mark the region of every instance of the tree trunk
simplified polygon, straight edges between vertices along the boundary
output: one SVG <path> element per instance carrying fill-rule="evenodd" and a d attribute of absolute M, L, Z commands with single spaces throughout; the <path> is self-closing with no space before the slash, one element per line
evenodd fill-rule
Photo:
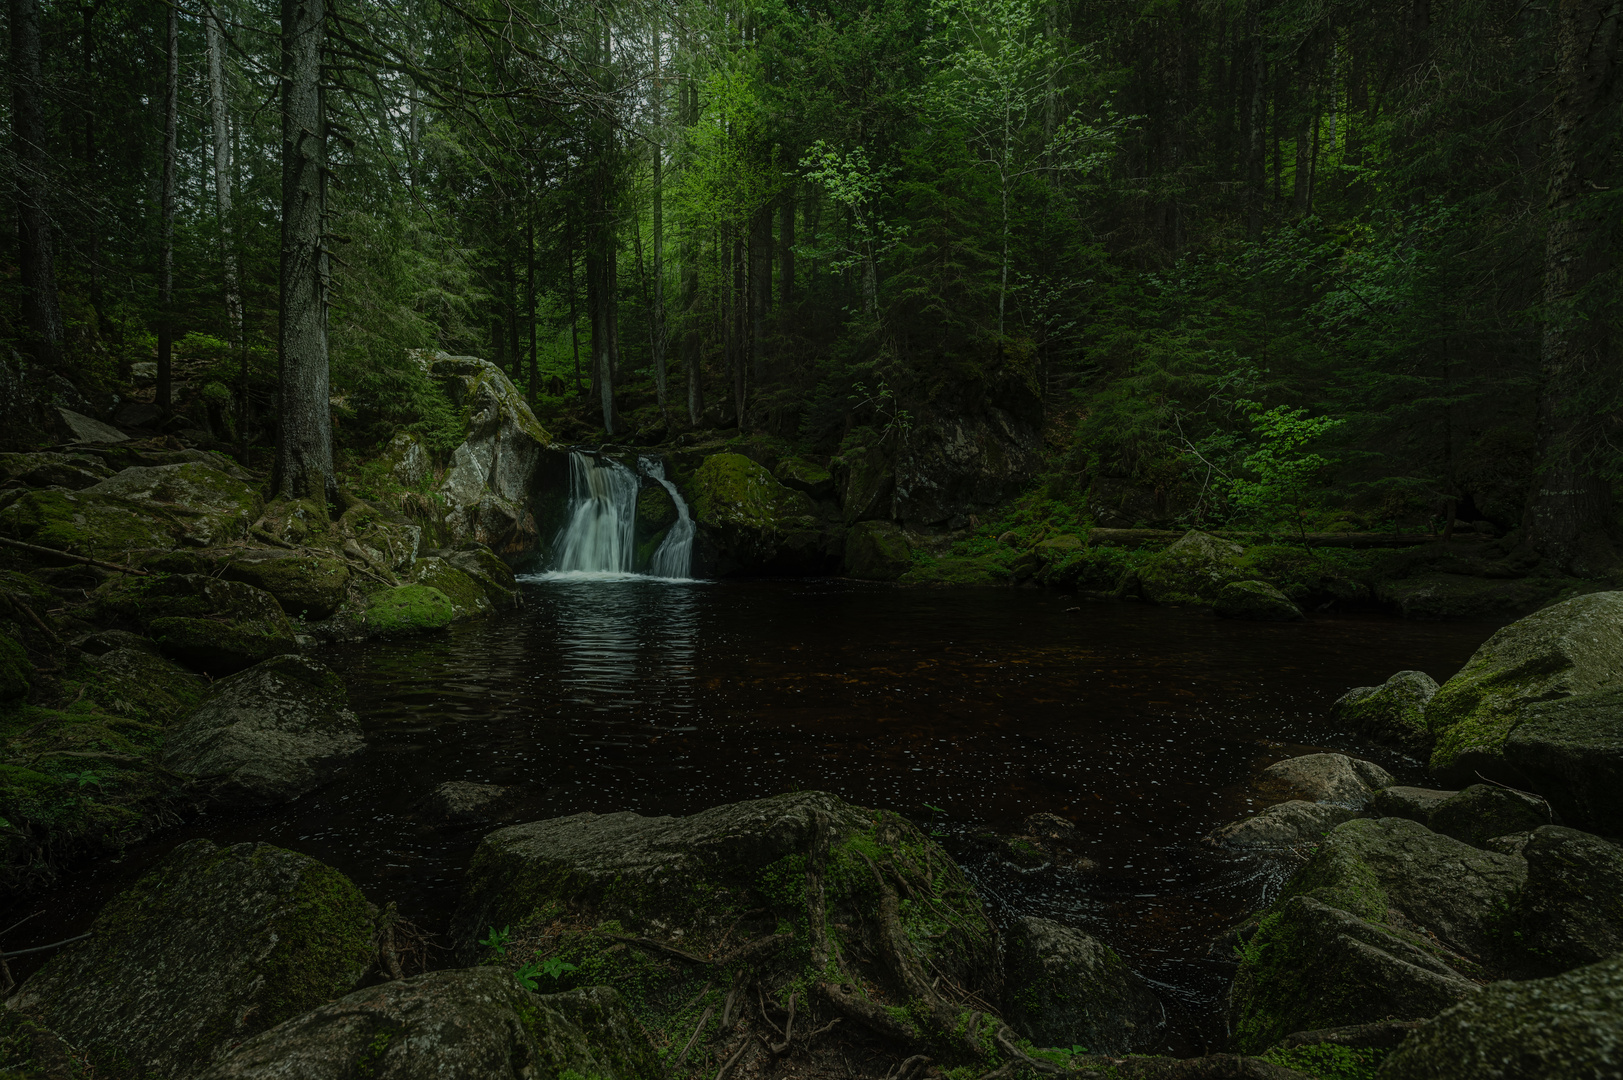
<path fill-rule="evenodd" d="M 528 376 L 528 399 L 533 406 L 539 391 L 538 360 L 537 352 L 536 273 L 534 229 L 533 219 L 526 223 L 526 293 L 529 345 Z M 530 212 L 533 216 L 533 207 L 529 207 Z"/>
<path fill-rule="evenodd" d="M 1294 211 L 1299 217 L 1309 211 L 1309 189 L 1312 147 L 1311 139 L 1314 111 L 1312 99 L 1314 85 L 1311 74 L 1311 64 L 1305 43 L 1298 56 L 1298 76 L 1297 125 L 1295 135 L 1295 157 L 1292 198 Z"/>
<path fill-rule="evenodd" d="M 100 190 L 100 178 L 98 174 L 96 117 L 97 105 L 94 93 L 94 18 L 100 3 L 81 7 L 82 27 L 82 67 L 84 102 L 84 156 L 86 180 L 92 190 Z M 88 232 L 87 253 L 90 304 L 95 315 L 95 327 L 97 335 L 105 337 L 109 329 L 104 298 L 101 271 L 101 235 L 102 227 L 97 200 L 91 199 L 87 215 Z"/>
<path fill-rule="evenodd" d="M 663 288 L 664 282 L 663 186 L 664 172 L 663 148 L 657 139 L 651 147 L 653 179 L 652 202 L 652 295 L 649 302 L 651 360 L 655 381 L 657 400 L 664 423 L 669 427 L 666 348 L 667 337 Z M 661 50 L 660 31 L 656 25 L 653 36 L 654 81 L 652 97 L 653 126 L 656 132 L 661 131 L 664 86 L 661 77 Z"/>
<path fill-rule="evenodd" d="M 38 0 L 10 0 L 12 122 L 15 183 L 24 313 L 34 355 L 39 365 L 53 372 L 60 370 L 64 332 L 56 284 L 49 211 L 48 161 L 44 146 L 45 131 Z"/>
<path fill-rule="evenodd" d="M 574 379 L 576 396 L 580 396 L 583 390 L 578 333 L 577 291 L 575 279 L 575 252 L 573 246 L 572 226 L 566 220 L 566 255 L 569 298 L 571 344 L 574 364 Z"/>
<path fill-rule="evenodd" d="M 160 224 L 159 305 L 157 344 L 157 378 L 155 404 L 167 414 L 172 406 L 173 283 L 173 234 L 174 230 L 179 71 L 178 38 L 178 7 L 170 5 L 166 8 L 167 69 L 164 142 L 162 165 Z"/>
<path fill-rule="evenodd" d="M 682 349 L 689 422 L 696 428 L 701 422 L 704 409 L 701 372 L 700 295 L 699 261 L 701 256 L 698 225 L 690 225 L 683 244 L 682 257 L 682 289 L 681 308 L 683 315 Z M 681 122 L 686 129 L 696 126 L 698 117 L 698 93 L 689 80 L 684 80 L 680 92 Z"/>
<path fill-rule="evenodd" d="M 1601 474 L 1599 456 L 1609 435 L 1600 395 L 1617 384 L 1617 355 L 1605 329 L 1610 321 L 1602 276 L 1610 269 L 1606 222 L 1595 195 L 1615 183 L 1608 166 L 1619 139 L 1615 112 L 1621 0 L 1561 0 L 1558 17 L 1558 52 L 1552 113 L 1553 133 L 1548 201 L 1541 362 L 1543 381 L 1538 410 L 1539 466 L 1524 519 L 1529 546 L 1558 566 L 1578 571 L 1599 569 L 1615 560 L 1609 535 L 1610 487 Z"/>
<path fill-rule="evenodd" d="M 222 265 L 225 299 L 233 349 L 239 358 L 239 383 L 237 397 L 236 423 L 241 457 L 247 454 L 246 415 L 248 387 L 248 363 L 243 324 L 243 312 L 236 252 L 233 239 L 231 164 L 229 119 L 224 76 L 223 35 L 219 13 L 211 10 L 204 17 L 206 47 L 208 58 L 211 114 L 213 133 L 213 172 L 220 232 Z"/>
<path fill-rule="evenodd" d="M 731 301 L 729 316 L 729 335 L 735 412 L 740 431 L 744 430 L 747 366 L 747 358 L 744 343 L 746 328 L 747 288 L 744 239 L 735 225 L 729 246 L 729 280 L 728 285 Z"/>
<path fill-rule="evenodd" d="M 765 378 L 764 324 L 771 294 L 772 222 L 772 204 L 762 204 L 751 218 L 750 226 L 748 262 L 748 334 L 751 378 L 759 385 Z"/>
<path fill-rule="evenodd" d="M 282 206 L 279 339 L 279 424 L 272 490 L 278 498 L 307 499 L 323 509 L 338 496 L 333 464 L 327 329 L 328 256 L 323 245 L 326 186 L 326 115 L 321 79 L 325 32 L 325 0 L 281 0 L 282 115 Z"/>
<path fill-rule="evenodd" d="M 1248 238 L 1254 242 L 1261 240 L 1264 226 L 1267 57 L 1261 30 L 1261 0 L 1253 0 L 1247 12 L 1247 35 L 1249 40 L 1250 68 L 1246 81 L 1249 94 L 1249 102 L 1246 119 L 1247 139 L 1246 162 L 1246 213 Z"/>
<path fill-rule="evenodd" d="M 792 179 L 786 186 L 780 198 L 779 209 L 778 245 L 780 328 L 788 314 L 795 294 L 795 232 L 797 193 L 797 185 Z M 785 146 L 781 155 L 785 173 L 792 175 L 797 165 L 794 155 Z"/>

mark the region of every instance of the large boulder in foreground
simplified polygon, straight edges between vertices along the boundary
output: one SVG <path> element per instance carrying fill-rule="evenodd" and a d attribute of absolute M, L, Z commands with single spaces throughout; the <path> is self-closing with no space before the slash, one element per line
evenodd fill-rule
<path fill-rule="evenodd" d="M 1438 739 L 1430 760 L 1433 771 L 1474 781 L 1478 772 L 1490 778 L 1526 782 L 1505 763 L 1505 742 L 1534 703 L 1623 688 L 1623 591 L 1584 595 L 1550 606 L 1499 630 L 1478 649 L 1460 672 L 1443 684 L 1425 707 L 1426 726 Z"/>
<path fill-rule="evenodd" d="M 1336 828 L 1306 865 L 1291 879 L 1246 944 L 1229 1000 L 1230 1024 L 1241 1050 L 1257 1053 L 1289 1033 L 1388 1019 L 1423 1019 L 1475 990 L 1475 980 L 1502 967 L 1503 920 L 1513 909 L 1528 876 L 1527 863 L 1518 857 L 1483 851 L 1402 818 L 1356 819 Z"/>
<path fill-rule="evenodd" d="M 356 1080 L 553 1080 L 570 1076 L 600 1080 L 661 1080 L 665 1071 L 616 992 L 603 986 L 544 996 L 523 988 L 509 971 L 491 967 L 436 971 L 363 989 L 256 1036 L 194 1080 Z"/>
<path fill-rule="evenodd" d="M 1085 932 L 1041 918 L 1025 917 L 1015 921 L 1005 935 L 1005 984 L 1009 991 L 1006 1015 L 1011 1027 L 1039 1047 L 1068 1047 L 1080 1045 L 1102 1053 L 1126 1053 L 1150 1046 L 1165 1020 L 1165 1010 L 1147 983 L 1113 951 Z"/>
<path fill-rule="evenodd" d="M 1337 700 L 1332 708 L 1336 718 L 1357 733 L 1422 758 L 1428 758 L 1435 744 L 1435 736 L 1426 725 L 1425 708 L 1438 689 L 1436 682 L 1422 671 L 1408 670 L 1396 673 L 1380 686 L 1355 688 Z"/>
<path fill-rule="evenodd" d="M 781 485 L 766 469 L 742 454 L 726 453 L 708 456 L 685 482 L 684 489 L 698 533 L 694 551 L 694 573 L 719 576 L 760 573 L 811 574 L 830 572 L 838 567 L 843 549 L 843 532 L 825 519 L 808 495 Z"/>
<path fill-rule="evenodd" d="M 67 947 L 30 978 L 4 1005 L 47 1026 L 88 1057 L 99 1077 L 186 1078 L 245 1039 L 351 991 L 364 975 L 373 959 L 374 910 L 346 877 L 314 859 L 265 844 L 242 844 L 224 849 L 202 839 L 185 843 L 98 914 L 89 939 Z"/>
<path fill-rule="evenodd" d="M 213 684 L 199 707 L 181 721 L 166 741 L 161 760 L 166 769 L 200 779 L 216 801 L 233 806 L 266 806 L 288 802 L 329 781 L 364 749 L 365 741 L 358 720 L 349 708 L 342 680 L 319 662 L 304 656 L 280 656 Z"/>
<path fill-rule="evenodd" d="M 1433 806 L 1426 823 L 1433 831 L 1454 837 L 1479 848 L 1488 849 L 1490 840 L 1510 834 L 1529 831 L 1553 823 L 1549 804 L 1543 799 L 1497 785 L 1476 784 L 1452 795 Z"/>
<path fill-rule="evenodd" d="M 1623 728 L 1623 690 L 1609 690 L 1531 704 L 1520 713 L 1521 721 L 1504 741 L 1504 760 L 1526 778 L 1529 786 L 1547 798 L 1566 823 L 1611 836 L 1623 836 Z"/>
<path fill-rule="evenodd" d="M 1560 969 L 1623 955 L 1623 849 L 1596 836 L 1560 826 L 1546 826 L 1535 830 L 1521 851 L 1528 864 L 1528 881 L 1521 900 L 1522 943 L 1533 955 Z"/>
<path fill-rule="evenodd" d="M 1411 1033 L 1383 1064 L 1378 1075 L 1383 1080 L 1551 1080 L 1618 1076 L 1623 1056 L 1623 958 L 1614 958 L 1550 978 L 1493 984 Z"/>
<path fill-rule="evenodd" d="M 985 1067 L 985 1046 L 975 1038 L 1005 1030 L 971 1003 L 1000 998 L 994 931 L 972 886 L 940 847 L 897 815 L 854 807 L 827 793 L 811 791 L 722 806 L 681 818 L 582 814 L 504 828 L 486 836 L 475 853 L 452 930 L 465 961 L 488 956 L 475 941 L 500 946 L 500 960 L 515 967 L 541 954 L 577 965 L 559 980 L 560 988 L 603 983 L 619 990 L 659 1044 L 685 1042 L 695 1032 L 694 1012 L 710 1007 L 723 1013 L 731 984 L 745 973 L 759 982 L 762 999 L 729 1030 L 700 1029 L 693 1060 L 721 1062 L 739 1048 L 755 1048 L 756 1033 L 776 1044 L 782 1037 L 759 1018 L 763 1004 L 780 1025 L 795 994 L 796 1030 L 809 1032 L 837 1018 L 851 1031 L 874 1031 L 896 1047 L 928 1048 L 936 1060 Z"/>

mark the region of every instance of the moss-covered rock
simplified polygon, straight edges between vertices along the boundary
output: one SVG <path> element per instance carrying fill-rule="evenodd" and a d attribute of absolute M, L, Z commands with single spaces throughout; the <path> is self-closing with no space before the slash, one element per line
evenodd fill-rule
<path fill-rule="evenodd" d="M 351 578 L 350 568 L 343 559 L 318 551 L 295 551 L 271 548 L 250 548 L 239 552 L 232 552 L 224 558 L 220 576 L 249 584 L 272 595 L 289 617 L 315 621 L 323 620 L 331 616 L 343 601 Z"/>
<path fill-rule="evenodd" d="M 1363 810 L 1374 800 L 1375 792 L 1392 784 L 1393 778 L 1385 770 L 1371 762 L 1341 754 L 1320 753 L 1294 757 L 1277 762 L 1264 769 L 1255 782 L 1258 790 L 1271 798 L 1295 799 L 1341 806 L 1354 810 Z"/>
<path fill-rule="evenodd" d="M 1166 1013 L 1150 987 L 1115 952 L 1082 931 L 1044 919 L 1027 917 L 1016 920 L 1005 932 L 1006 1017 L 1013 1028 L 1039 1047 L 1084 1046 L 1097 1052 L 1122 1054 L 1154 1045 Z"/>
<path fill-rule="evenodd" d="M 1530 703 L 1519 712 L 1520 722 L 1506 738 L 1503 749 L 1506 763 L 1526 777 L 1528 786 L 1547 798 L 1567 823 L 1607 835 L 1623 836 L 1623 722 L 1623 690 L 1610 690 Z"/>
<path fill-rule="evenodd" d="M 1504 740 L 1521 721 L 1523 710 L 1536 702 L 1623 687 L 1623 593 L 1605 592 L 1578 597 L 1549 607 L 1499 630 L 1480 647 L 1459 673 L 1442 685 L 1425 708 L 1426 725 L 1438 738 L 1430 763 L 1435 771 L 1468 776 L 1480 771 L 1492 778 L 1495 771 L 1502 771 Z"/>
<path fill-rule="evenodd" d="M 1209 835 L 1207 842 L 1216 847 L 1246 850 L 1299 851 L 1316 846 L 1326 834 L 1340 824 L 1357 816 L 1357 812 L 1348 808 L 1297 799 L 1276 804 L 1255 815 L 1219 828 Z"/>
<path fill-rule="evenodd" d="M 1521 899 L 1522 946 L 1557 970 L 1623 955 L 1623 849 L 1598 837 L 1569 828 L 1546 825 L 1533 831 L 1521 851 L 1528 864 L 1528 881 Z"/>
<path fill-rule="evenodd" d="M 617 993 L 602 986 L 546 996 L 523 988 L 506 970 L 488 967 L 439 971 L 363 989 L 250 1040 L 196 1080 L 270 1080 L 296 1076 L 303 1080 L 554 1080 L 664 1080 L 661 1064 Z"/>
<path fill-rule="evenodd" d="M 410 584 L 383 590 L 371 595 L 362 616 L 362 623 L 368 631 L 378 634 L 414 633 L 442 628 L 456 619 L 456 609 L 452 600 L 437 588 L 421 584 Z"/>
<path fill-rule="evenodd" d="M 213 684 L 199 706 L 178 723 L 168 737 L 161 758 L 164 768 L 201 780 L 214 800 L 231 806 L 267 806 L 291 801 L 329 780 L 365 748 L 359 722 L 350 710 L 342 681 L 321 663 L 303 656 L 279 656 Z"/>
<path fill-rule="evenodd" d="M 0 631 L 0 703 L 27 696 L 32 685 L 33 667 L 23 646 L 9 634 Z"/>
<path fill-rule="evenodd" d="M 1548 1080 L 1555 1078 L 1596 1078 L 1616 1075 L 1623 1056 L 1623 958 L 1608 960 L 1555 977 L 1521 982 L 1496 982 L 1411 1034 L 1384 1063 L 1379 1074 L 1381 1080 Z"/>
<path fill-rule="evenodd" d="M 1011 567 L 1012 559 L 1009 554 L 999 552 L 976 556 L 944 556 L 917 563 L 899 578 L 901 583 L 909 585 L 969 586 L 1006 586 L 1014 583 L 1014 573 Z"/>
<path fill-rule="evenodd" d="M 1252 580 L 1227 583 L 1219 591 L 1213 605 L 1216 613 L 1221 617 L 1257 621 L 1300 621 L 1303 617 L 1302 611 L 1282 592 L 1266 582 Z"/>
<path fill-rule="evenodd" d="M 504 610 L 513 606 L 517 601 L 517 584 L 513 570 L 486 545 L 475 543 L 467 543 L 457 549 L 439 552 L 440 557 L 475 581 L 483 590 L 495 609 Z"/>
<path fill-rule="evenodd" d="M 885 520 L 891 518 L 895 484 L 894 470 L 890 454 L 876 443 L 854 445 L 844 450 L 834 463 L 836 481 L 840 494 L 840 502 L 845 522 L 851 524 L 868 520 Z"/>
<path fill-rule="evenodd" d="M 773 472 L 776 479 L 786 487 L 803 492 L 815 499 L 831 499 L 835 493 L 835 479 L 829 470 L 803 458 L 789 457 L 779 462 Z"/>
<path fill-rule="evenodd" d="M 848 576 L 864 580 L 894 581 L 913 568 L 912 550 L 906 535 L 897 524 L 885 521 L 867 521 L 852 526 L 847 535 L 845 549 L 845 571 Z"/>
<path fill-rule="evenodd" d="M 1550 806 L 1544 800 L 1496 785 L 1475 784 L 1446 798 L 1432 808 L 1426 823 L 1433 831 L 1450 836 L 1489 851 L 1488 840 L 1508 834 L 1532 830 L 1551 823 Z"/>
<path fill-rule="evenodd" d="M 483 585 L 446 560 L 436 556 L 430 556 L 418 560 L 412 571 L 412 578 L 417 585 L 427 587 L 440 593 L 451 602 L 454 621 L 486 614 L 495 609 Z"/>
<path fill-rule="evenodd" d="M 350 991 L 373 961 L 374 911 L 353 884 L 336 871 L 311 858 L 260 843 L 223 848 L 203 839 L 181 845 L 152 871 L 108 904 L 94 921 L 89 939 L 66 948 L 35 973 L 5 1005 L 46 1025 L 88 1056 L 100 1078 L 178 1078 L 190 1075 L 245 1039 Z"/>
<path fill-rule="evenodd" d="M 1192 529 L 1182 538 L 1147 561 L 1138 572 L 1138 588 L 1144 599 L 1161 604 L 1213 604 L 1225 585 L 1247 578 L 1240 564 L 1244 551 L 1243 545 Z"/>
<path fill-rule="evenodd" d="M 164 654 L 213 675 L 234 672 L 278 654 L 297 651 L 295 629 L 273 596 L 247 584 L 196 574 L 158 574 L 148 577 L 124 577 L 106 583 L 93 596 L 96 611 L 104 620 L 137 629 L 151 637 Z"/>
<path fill-rule="evenodd" d="M 1485 619 L 1528 614 L 1574 590 L 1595 587 L 1575 579 L 1538 577 L 1516 578 L 1489 578 L 1447 573 L 1430 573 L 1394 580 L 1380 580 L 1375 590 L 1376 600 L 1398 610 L 1404 617 L 1418 619 Z"/>
<path fill-rule="evenodd" d="M 182 543 L 204 546 L 242 538 L 263 506 L 257 491 L 246 482 L 199 461 L 176 464 L 130 467 L 81 491 L 41 490 L 29 492 L 0 511 L 0 533 L 41 546 L 114 561 L 129 559 L 132 552 L 148 549 L 166 550 Z"/>
<path fill-rule="evenodd" d="M 55 1033 L 36 1021 L 13 1010 L 0 1009 L 0 1080 L 92 1080 L 92 1069 L 88 1062 Z"/>
<path fill-rule="evenodd" d="M 1429 757 L 1436 739 L 1425 721 L 1425 708 L 1438 689 L 1436 682 L 1424 672 L 1409 670 L 1396 673 L 1380 686 L 1355 688 L 1337 700 L 1333 707 L 1335 718 L 1359 734 L 1418 756 Z"/>
<path fill-rule="evenodd" d="M 758 573 L 822 573 L 837 567 L 843 547 L 843 532 L 824 520 L 808 496 L 780 485 L 764 468 L 742 454 L 726 453 L 708 456 L 690 478 L 687 493 L 700 541 L 695 548 L 695 571 L 719 575 Z"/>
<path fill-rule="evenodd" d="M 804 792 L 704 810 L 686 818 L 647 818 L 633 813 L 585 814 L 505 828 L 485 837 L 474 857 L 452 930 L 465 959 L 481 955 L 475 939 L 501 946 L 503 961 L 516 966 L 536 955 L 556 956 L 577 966 L 559 980 L 563 987 L 605 984 L 618 989 L 659 1046 L 676 1052 L 697 1027 L 700 1061 L 729 1034 L 696 1023 L 706 1009 L 722 1010 L 735 970 L 747 971 L 781 1010 L 795 992 L 807 1031 L 836 1017 L 906 1045 L 932 1048 L 939 1060 L 985 1062 L 981 1041 L 1000 1029 L 995 1021 L 938 995 L 936 978 L 990 1003 L 999 993 L 992 929 L 972 888 L 944 852 L 905 821 L 891 814 L 862 810 L 823 792 Z"/>
<path fill-rule="evenodd" d="M 662 484 L 645 482 L 639 491 L 636 503 L 633 538 L 635 548 L 634 569 L 638 572 L 645 572 L 670 528 L 678 519 L 678 510 L 670 493 Z"/>

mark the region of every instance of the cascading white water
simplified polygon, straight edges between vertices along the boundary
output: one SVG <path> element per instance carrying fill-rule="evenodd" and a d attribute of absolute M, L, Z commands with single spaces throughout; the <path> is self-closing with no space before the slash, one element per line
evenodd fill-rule
<path fill-rule="evenodd" d="M 672 482 L 665 479 L 662 461 L 656 458 L 640 458 L 637 473 L 611 458 L 577 451 L 570 454 L 570 519 L 558 536 L 555 574 L 568 575 L 590 574 L 627 575 L 635 573 L 635 516 L 641 475 L 663 486 L 675 504 L 677 517 L 650 561 L 647 573 L 652 577 L 686 579 L 690 572 L 695 527 L 684 501 Z"/>
<path fill-rule="evenodd" d="M 575 452 L 571 454 L 570 489 L 571 517 L 560 538 L 557 570 L 564 572 L 631 573 L 634 552 L 633 535 L 638 478 L 631 470 L 609 458 Z"/>
<path fill-rule="evenodd" d="M 670 495 L 676 507 L 678 519 L 670 528 L 660 546 L 651 559 L 649 572 L 652 576 L 670 578 L 688 578 L 691 568 L 691 556 L 695 527 L 685 503 L 674 484 L 665 478 L 663 464 L 659 459 L 642 458 L 639 464 L 645 475 L 662 485 Z"/>

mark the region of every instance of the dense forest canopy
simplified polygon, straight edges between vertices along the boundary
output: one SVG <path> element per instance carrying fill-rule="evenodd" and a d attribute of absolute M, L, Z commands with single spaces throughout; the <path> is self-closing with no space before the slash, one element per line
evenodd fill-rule
<path fill-rule="evenodd" d="M 1373 528 L 1457 518 L 1522 528 L 1536 552 L 1578 571 L 1610 565 L 1615 452 L 1618 176 L 1617 0 L 1131 0 L 628 0 L 558 5 L 518 0 L 231 0 L 10 0 L 9 187 L 0 329 L 20 379 L 41 386 L 60 379 L 105 405 L 140 364 L 156 364 L 156 406 L 251 456 L 277 442 L 278 485 L 288 494 L 315 492 L 404 428 L 446 449 L 457 440 L 448 407 L 411 350 L 480 354 L 503 366 L 562 437 L 655 443 L 697 428 L 733 427 L 827 455 L 866 441 L 898 444 L 1014 386 L 1042 411 L 1053 497 L 1112 482 L 1169 494 L 1189 521 L 1267 518 Z"/>

